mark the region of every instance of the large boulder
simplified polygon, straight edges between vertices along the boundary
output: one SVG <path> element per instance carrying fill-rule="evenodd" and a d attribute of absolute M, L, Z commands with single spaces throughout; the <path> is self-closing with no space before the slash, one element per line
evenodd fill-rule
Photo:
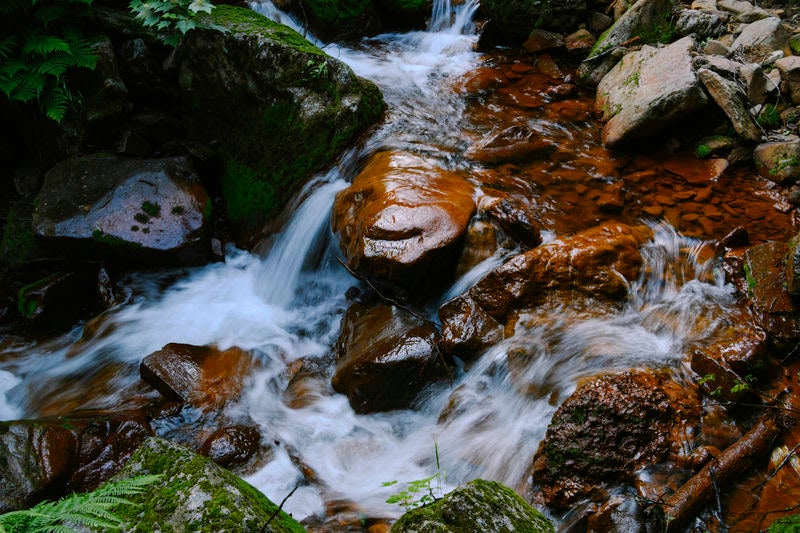
<path fill-rule="evenodd" d="M 638 37 L 639 41 L 652 44 L 658 42 L 668 41 L 670 37 L 674 4 L 674 0 L 638 0 L 605 32 L 596 41 L 587 59 L 591 61 L 608 53 L 615 48 L 624 45 L 632 39 Z"/>
<path fill-rule="evenodd" d="M 697 405 L 698 400 L 688 396 L 665 376 L 645 371 L 632 371 L 621 374 L 600 376 L 579 387 L 556 411 L 535 456 L 533 471 L 533 481 L 540 486 L 546 502 L 557 508 L 564 508 L 586 496 L 595 484 L 632 480 L 635 471 L 645 465 L 665 460 L 672 449 L 670 434 L 678 424 L 684 423 L 681 403 Z"/>
<path fill-rule="evenodd" d="M 480 4 L 498 31 L 507 35 L 513 39 L 518 38 L 524 39 L 534 28 L 541 28 L 559 31 L 565 31 L 577 29 L 577 25 L 582 21 L 588 10 L 588 2 L 584 0 L 566 0 L 555 2 L 548 0 L 516 0 L 512 1 L 496 0 L 488 0 Z"/>
<path fill-rule="evenodd" d="M 161 475 L 161 480 L 148 486 L 142 494 L 127 497 L 134 504 L 121 508 L 119 514 L 124 522 L 121 529 L 133 532 L 172 531 L 236 531 L 274 533 L 299 533 L 307 531 L 303 527 L 257 490 L 234 474 L 209 460 L 180 446 L 158 438 L 146 440 L 114 479 L 123 479 L 150 474 Z"/>
<path fill-rule="evenodd" d="M 511 489 L 496 482 L 476 479 L 453 491 L 429 505 L 406 512 L 391 528 L 391 533 L 458 533 L 470 531 L 479 531 L 483 533 L 554 533 L 555 529 L 550 521 L 525 501 Z"/>
<path fill-rule="evenodd" d="M 346 394 L 354 411 L 362 413 L 407 408 L 423 388 L 446 377 L 448 370 L 439 351 L 438 334 L 434 325 L 392 305 L 382 304 L 370 307 L 357 302 L 349 308 L 342 321 L 341 333 L 337 345 L 339 357 L 332 384 L 336 391 Z"/>
<path fill-rule="evenodd" d="M 691 53 L 695 43 L 691 37 L 686 37 L 664 48 L 658 49 L 646 45 L 639 51 L 626 55 L 601 81 L 597 90 L 596 109 L 604 114 L 603 142 L 606 146 L 611 147 L 652 135 L 704 108 L 708 104 L 708 99 L 693 68 Z"/>
<path fill-rule="evenodd" d="M 32 222 L 35 234 L 50 240 L 54 246 L 61 244 L 70 255 L 74 256 L 77 244 L 89 253 L 101 256 L 109 252 L 128 257 L 151 257 L 168 262 L 202 262 L 209 255 L 208 224 L 211 202 L 186 158 L 131 159 L 105 154 L 96 154 L 60 162 L 47 173 L 41 190 L 36 198 Z"/>
<path fill-rule="evenodd" d="M 747 61 L 757 63 L 762 61 L 775 51 L 782 51 L 786 55 L 792 55 L 788 42 L 788 33 L 784 27 L 780 18 L 776 17 L 770 17 L 747 24 L 731 46 L 732 50 L 744 57 Z"/>
<path fill-rule="evenodd" d="M 413 293 L 425 293 L 428 289 L 440 286 L 443 281 L 452 276 L 469 221 L 475 210 L 472 186 L 459 175 L 436 167 L 420 157 L 405 152 L 379 152 L 353 180 L 352 185 L 338 194 L 334 203 L 332 224 L 334 231 L 340 235 L 341 247 L 350 268 L 372 279 L 397 285 Z"/>
<path fill-rule="evenodd" d="M 227 5 L 218 5 L 206 21 L 226 30 L 196 30 L 189 33 L 180 49 L 180 81 L 184 112 L 191 135 L 201 140 L 218 140 L 224 160 L 222 187 L 229 219 L 242 235 L 278 213 L 292 193 L 315 172 L 327 165 L 350 143 L 381 116 L 383 109 L 382 95 L 375 85 L 356 76 L 349 67 L 311 44 L 296 32 L 251 10 Z"/>
<path fill-rule="evenodd" d="M 0 513 L 28 507 L 42 499 L 61 496 L 67 491 L 77 491 L 93 489 L 117 472 L 143 441 L 154 433 L 144 417 L 138 414 L 119 413 L 110 415 L 54 418 L 5 422 L 0 422 L 0 477 L 3 481 L 3 489 L 0 493 Z"/>

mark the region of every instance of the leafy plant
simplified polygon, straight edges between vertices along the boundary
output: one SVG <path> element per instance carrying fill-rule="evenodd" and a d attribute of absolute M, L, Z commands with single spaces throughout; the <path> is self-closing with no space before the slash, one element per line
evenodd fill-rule
<path fill-rule="evenodd" d="M 435 455 L 436 473 L 431 476 L 424 478 L 407 482 L 404 489 L 393 494 L 386 499 L 386 503 L 399 505 L 403 507 L 406 512 L 432 503 L 443 497 L 443 486 L 445 479 L 445 475 L 441 467 L 439 458 L 438 443 L 435 442 Z M 387 487 L 399 484 L 397 480 L 382 482 L 382 486 Z"/>
<path fill-rule="evenodd" d="M 736 394 L 747 391 L 751 389 L 751 385 L 757 380 L 752 374 L 748 374 L 741 380 L 736 380 L 735 384 L 731 387 L 730 391 L 732 394 Z"/>
<path fill-rule="evenodd" d="M 129 505 L 136 505 L 125 497 L 143 493 L 148 486 L 158 481 L 162 477 L 158 475 L 144 475 L 107 483 L 92 492 L 81 494 L 73 494 L 55 502 L 41 502 L 30 509 L 10 512 L 0 515 L 0 533 L 74 532 L 79 527 L 115 531 L 120 530 L 123 520 L 115 511 L 118 506 Z"/>
<path fill-rule="evenodd" d="M 780 114 L 777 107 L 771 104 L 766 104 L 756 118 L 757 123 L 763 127 L 768 128 L 772 128 L 777 127 L 780 123 Z"/>
<path fill-rule="evenodd" d="M 183 35 L 195 28 L 212 28 L 224 32 L 224 28 L 199 20 L 198 15 L 202 13 L 212 14 L 214 7 L 210 0 L 130 0 L 129 8 L 133 15 L 146 27 L 154 28 L 158 31 L 163 42 L 173 47 L 178 45 Z"/>
<path fill-rule="evenodd" d="M 697 147 L 695 152 L 698 158 L 703 159 L 707 158 L 711 155 L 712 151 L 711 147 L 706 144 L 701 144 L 697 146 Z"/>
<path fill-rule="evenodd" d="M 91 16 L 91 5 L 94 0 L 3 0 L 0 4 L 0 40 L 0 90 L 11 100 L 26 102 L 36 100 L 47 117 L 60 123 L 77 101 L 77 96 L 67 87 L 66 74 L 77 68 L 95 69 L 97 58 L 93 48 L 93 39 L 85 34 L 82 28 L 87 26 Z"/>

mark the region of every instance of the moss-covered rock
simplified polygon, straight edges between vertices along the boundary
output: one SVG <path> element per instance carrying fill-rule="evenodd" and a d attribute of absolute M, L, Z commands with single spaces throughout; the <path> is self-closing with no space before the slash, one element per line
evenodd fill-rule
<path fill-rule="evenodd" d="M 469 533 L 477 531 L 484 533 L 547 533 L 555 531 L 553 524 L 512 490 L 496 482 L 477 479 L 448 494 L 434 503 L 405 513 L 392 527 L 392 533 Z"/>
<path fill-rule="evenodd" d="M 180 81 L 184 114 L 191 136 L 205 141 L 218 140 L 224 161 L 222 187 L 229 218 L 241 236 L 279 212 L 292 192 L 315 172 L 328 164 L 350 143 L 381 116 L 383 109 L 382 95 L 375 85 L 358 77 L 343 63 L 328 56 L 291 29 L 250 10 L 228 5 L 219 5 L 209 17 L 209 22 L 227 31 L 208 30 L 191 32 L 181 48 Z"/>
<path fill-rule="evenodd" d="M 205 532 L 228 531 L 245 531 L 275 533 L 298 533 L 306 531 L 301 525 L 284 512 L 277 512 L 277 506 L 257 490 L 230 472 L 218 466 L 211 461 L 180 446 L 158 438 L 151 438 L 146 441 L 132 457 L 115 479 L 128 478 L 145 474 L 162 474 L 162 482 L 152 485 L 142 494 L 128 498 L 139 506 L 126 506 L 118 510 L 125 521 L 122 530 L 147 532 L 156 531 L 188 531 Z"/>

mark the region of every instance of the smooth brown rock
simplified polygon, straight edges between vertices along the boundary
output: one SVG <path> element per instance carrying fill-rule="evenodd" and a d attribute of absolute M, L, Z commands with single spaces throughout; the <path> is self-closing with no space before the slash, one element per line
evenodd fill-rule
<path fill-rule="evenodd" d="M 541 243 L 539 224 L 536 218 L 536 214 L 531 207 L 522 199 L 497 191 L 492 191 L 492 196 L 484 196 L 479 202 L 480 211 L 499 225 L 507 235 L 518 242 L 530 247 L 534 247 Z"/>
<path fill-rule="evenodd" d="M 238 398 L 241 394 L 244 379 L 255 364 L 253 358 L 245 351 L 235 347 L 222 351 L 214 347 L 171 343 L 164 346 L 161 350 L 151 353 L 142 360 L 140 367 L 141 377 L 166 397 L 189 403 L 204 410 L 214 409 Z"/>
<path fill-rule="evenodd" d="M 258 428 L 250 426 L 235 425 L 224 427 L 216 431 L 208 438 L 200 449 L 200 453 L 218 464 L 229 468 L 244 463 L 253 457 L 259 450 L 261 437 Z"/>
<path fill-rule="evenodd" d="M 476 161 L 487 164 L 499 164 L 511 162 L 520 162 L 531 161 L 545 157 L 555 149 L 555 144 L 551 141 L 544 139 L 542 135 L 524 126 L 512 126 L 485 140 L 472 146 L 465 152 L 465 156 Z"/>
<path fill-rule="evenodd" d="M 331 382 L 335 390 L 348 396 L 351 405 L 356 412 L 363 413 L 408 408 L 418 393 L 427 386 L 446 377 L 448 372 L 438 348 L 439 336 L 433 324 L 422 320 L 393 305 L 381 304 L 370 306 L 355 302 L 343 317 L 340 336 L 337 343 L 338 361 L 335 373 Z"/>
<path fill-rule="evenodd" d="M 566 36 L 564 40 L 564 45 L 568 52 L 575 53 L 588 53 L 591 49 L 596 41 L 595 37 L 592 33 L 585 29 L 580 29 Z"/>
<path fill-rule="evenodd" d="M 528 38 L 523 44 L 523 48 L 530 53 L 534 53 L 564 46 L 564 39 L 562 35 L 552 32 L 540 29 L 534 29 L 530 34 Z"/>
<path fill-rule="evenodd" d="M 444 353 L 456 355 L 465 359 L 471 359 L 480 354 L 485 350 L 503 339 L 503 326 L 496 320 L 482 309 L 476 302 L 466 295 L 461 295 L 443 304 L 439 311 L 439 316 L 442 323 L 442 340 L 441 345 Z"/>
<path fill-rule="evenodd" d="M 351 186 L 338 194 L 335 201 L 332 222 L 334 231 L 340 235 L 341 247 L 350 268 L 370 278 L 398 285 L 413 293 L 425 293 L 429 288 L 438 286 L 454 272 L 461 243 L 469 221 L 475 209 L 472 186 L 460 176 L 437 168 L 418 156 L 401 152 L 381 152 L 376 154 L 354 180 Z"/>

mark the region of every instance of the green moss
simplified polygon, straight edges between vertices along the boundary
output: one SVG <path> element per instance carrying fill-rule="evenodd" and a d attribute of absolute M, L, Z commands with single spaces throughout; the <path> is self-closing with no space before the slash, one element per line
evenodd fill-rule
<path fill-rule="evenodd" d="M 761 110 L 756 119 L 758 124 L 766 128 L 772 128 L 777 127 L 780 123 L 780 114 L 777 107 L 771 104 L 767 104 Z"/>
<path fill-rule="evenodd" d="M 695 152 L 697 157 L 701 159 L 705 159 L 711 155 L 712 151 L 711 147 L 705 144 L 701 144 L 697 146 Z"/>
<path fill-rule="evenodd" d="M 744 263 L 743 268 L 745 275 L 746 283 L 748 291 L 752 293 L 755 289 L 757 284 L 755 277 L 754 277 L 750 266 L 748 263 Z"/>
<path fill-rule="evenodd" d="M 787 168 L 796 166 L 800 165 L 800 160 L 795 156 L 784 155 L 776 159 L 775 165 L 769 171 L 770 176 L 775 176 L 782 171 Z"/>
<path fill-rule="evenodd" d="M 146 214 L 151 217 L 155 218 L 160 216 L 160 209 L 161 211 L 160 205 L 148 201 L 144 201 L 141 206 L 141 210 Z"/>
<path fill-rule="evenodd" d="M 653 44 L 657 43 L 668 44 L 673 40 L 676 32 L 676 24 L 671 9 L 667 9 L 658 14 L 655 18 L 652 25 L 642 29 L 637 34 L 640 39 L 645 43 Z"/>
<path fill-rule="evenodd" d="M 20 288 L 17 294 L 17 307 L 20 315 L 28 319 L 34 319 L 41 311 L 41 304 L 40 299 L 35 296 L 32 297 L 31 293 L 35 293 L 63 274 L 55 273 L 43 278 L 42 278 Z"/>
<path fill-rule="evenodd" d="M 767 533 L 800 533 L 800 515 L 792 515 L 775 520 L 770 526 Z"/>
<path fill-rule="evenodd" d="M 614 27 L 614 24 L 602 33 L 593 46 L 587 58 L 587 59 L 592 59 L 603 54 L 613 47 L 613 43 L 608 41 L 607 39 Z"/>

